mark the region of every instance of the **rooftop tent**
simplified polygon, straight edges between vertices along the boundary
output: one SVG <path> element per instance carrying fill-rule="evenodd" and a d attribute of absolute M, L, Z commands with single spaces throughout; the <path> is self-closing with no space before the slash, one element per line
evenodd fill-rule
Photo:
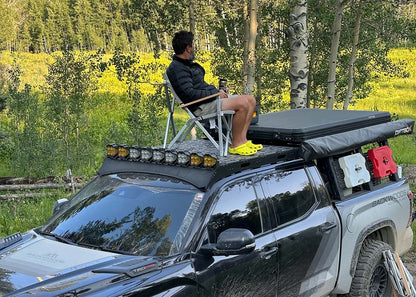
<path fill-rule="evenodd" d="M 351 148 L 356 148 L 366 144 L 377 142 L 381 142 L 393 137 L 405 134 L 409 134 L 412 133 L 414 125 L 414 120 L 408 119 L 404 119 L 396 121 L 380 124 L 331 135 L 319 137 L 313 139 L 305 140 L 300 146 L 301 156 L 306 160 L 310 160 L 343 152 Z"/>
<path fill-rule="evenodd" d="M 392 119 L 389 112 L 362 111 L 340 110 L 316 109 L 293 109 L 282 111 L 259 115 L 258 123 L 249 127 L 248 138 L 254 140 L 261 142 L 274 143 L 290 143 L 297 144 L 309 139 L 338 133 L 388 122 Z"/>

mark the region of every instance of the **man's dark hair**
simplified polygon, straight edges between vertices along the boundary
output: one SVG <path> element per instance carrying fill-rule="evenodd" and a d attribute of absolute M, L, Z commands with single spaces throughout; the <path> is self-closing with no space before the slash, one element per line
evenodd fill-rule
<path fill-rule="evenodd" d="M 175 34 L 173 38 L 172 43 L 172 44 L 175 54 L 182 54 L 185 50 L 187 46 L 192 46 L 193 44 L 194 35 L 192 32 L 184 31 L 180 31 L 176 33 Z"/>

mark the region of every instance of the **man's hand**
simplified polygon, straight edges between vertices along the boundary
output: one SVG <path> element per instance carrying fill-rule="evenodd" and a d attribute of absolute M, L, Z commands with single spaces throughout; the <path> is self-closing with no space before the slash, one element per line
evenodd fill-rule
<path fill-rule="evenodd" d="M 221 90 L 220 89 L 219 96 L 221 98 L 228 98 L 228 95 L 225 91 Z"/>

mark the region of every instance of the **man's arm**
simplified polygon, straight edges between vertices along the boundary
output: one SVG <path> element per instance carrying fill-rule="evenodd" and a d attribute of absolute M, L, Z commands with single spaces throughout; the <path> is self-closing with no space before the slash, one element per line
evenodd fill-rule
<path fill-rule="evenodd" d="M 181 108 L 194 104 L 199 103 L 205 101 L 214 97 L 220 96 L 223 92 L 219 92 L 214 94 L 198 99 L 193 101 L 185 104 L 181 104 L 180 106 Z"/>

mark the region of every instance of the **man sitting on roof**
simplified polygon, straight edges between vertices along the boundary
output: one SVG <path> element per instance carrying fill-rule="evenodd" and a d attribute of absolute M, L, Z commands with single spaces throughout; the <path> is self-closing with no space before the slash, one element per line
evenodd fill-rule
<path fill-rule="evenodd" d="M 204 81 L 205 70 L 202 66 L 194 61 L 195 57 L 193 43 L 194 36 L 193 33 L 185 31 L 175 33 L 172 44 L 175 54 L 171 63 L 166 72 L 169 78 L 171 84 L 177 94 L 185 104 L 204 97 L 218 93 L 219 91 L 215 86 L 209 84 Z M 263 147 L 259 144 L 254 144 L 246 138 L 248 129 L 251 122 L 256 104 L 255 98 L 251 95 L 242 95 L 234 96 L 229 98 L 227 92 L 221 91 L 219 96 L 221 99 L 221 106 L 222 110 L 231 110 L 235 111 L 232 124 L 232 142 L 228 152 L 233 154 L 246 155 L 253 155 Z M 188 106 L 195 116 L 199 116 L 216 112 L 216 97 L 211 98 Z"/>

